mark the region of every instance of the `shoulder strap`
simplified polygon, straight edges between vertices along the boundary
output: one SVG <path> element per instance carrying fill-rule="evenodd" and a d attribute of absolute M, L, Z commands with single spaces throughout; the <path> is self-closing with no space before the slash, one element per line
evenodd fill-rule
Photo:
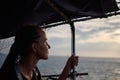
<path fill-rule="evenodd" d="M 17 76 L 18 80 L 23 80 L 22 76 L 18 67 L 16 66 L 18 65 L 15 65 L 15 69 Z"/>
<path fill-rule="evenodd" d="M 37 66 L 36 65 L 34 69 L 36 73 L 36 74 L 40 80 L 43 80 L 39 70 Z"/>

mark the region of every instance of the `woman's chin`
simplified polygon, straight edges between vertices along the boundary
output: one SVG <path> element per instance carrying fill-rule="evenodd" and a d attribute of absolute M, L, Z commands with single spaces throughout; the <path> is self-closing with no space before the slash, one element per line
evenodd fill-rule
<path fill-rule="evenodd" d="M 48 56 L 44 56 L 43 59 L 43 60 L 47 60 L 48 58 Z"/>

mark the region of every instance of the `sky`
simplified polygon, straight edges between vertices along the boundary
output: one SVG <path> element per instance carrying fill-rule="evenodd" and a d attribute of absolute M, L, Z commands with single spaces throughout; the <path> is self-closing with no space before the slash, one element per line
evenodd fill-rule
<path fill-rule="evenodd" d="M 120 58 L 120 15 L 116 15 L 118 16 L 107 17 L 109 18 L 105 18 L 99 19 L 101 18 L 89 20 L 85 21 L 75 22 L 75 54 L 81 57 L 109 57 Z M 70 26 L 67 24 L 63 25 L 62 25 L 51 28 L 49 28 L 45 30 L 48 38 L 48 42 L 51 46 L 51 49 L 49 51 L 49 55 L 60 56 L 67 56 L 71 55 L 71 33 Z M 8 40 L 4 40 L 0 41 L 0 53 L 4 53 L 7 54 L 12 43 L 14 38 L 9 38 Z"/>
<path fill-rule="evenodd" d="M 120 15 L 118 16 L 114 16 L 106 18 L 100 19 L 101 18 L 86 21 L 76 22 L 75 25 L 75 32 L 76 38 L 75 42 L 76 44 L 76 50 L 75 54 L 84 57 L 113 57 L 120 58 Z M 50 55 L 58 55 L 62 56 L 67 55 L 71 55 L 71 33 L 69 25 L 61 25 L 63 26 L 59 26 L 51 28 L 47 30 L 48 41 L 50 44 L 52 48 L 50 50 Z"/>

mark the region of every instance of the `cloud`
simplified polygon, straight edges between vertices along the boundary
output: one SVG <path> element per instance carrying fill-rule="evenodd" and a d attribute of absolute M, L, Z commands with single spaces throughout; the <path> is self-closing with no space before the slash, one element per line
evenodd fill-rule
<path fill-rule="evenodd" d="M 80 41 L 88 41 L 92 40 L 90 41 L 94 40 L 98 41 L 102 40 L 109 41 L 108 39 L 110 39 L 110 41 L 117 41 L 118 43 L 118 40 L 112 40 L 115 39 L 120 39 L 115 37 L 119 37 L 120 31 L 119 32 L 120 28 L 119 23 L 120 16 L 113 16 L 113 17 L 98 19 L 100 18 L 86 21 L 76 22 L 75 24 L 76 34 L 76 38 Z M 68 25 L 60 25 L 62 26 L 58 26 L 50 29 L 50 32 L 48 29 L 48 33 L 47 35 L 49 36 L 49 40 L 51 38 L 67 39 L 71 37 L 71 35 L 70 26 Z"/>
<path fill-rule="evenodd" d="M 79 22 L 75 23 L 76 35 L 76 54 L 80 55 L 81 56 L 86 56 L 103 57 L 120 57 L 120 49 L 119 51 L 120 45 L 120 28 L 119 24 L 120 25 L 119 21 L 120 21 L 117 17 L 110 17 L 112 18 L 102 19 L 97 19 L 81 22 Z M 57 53 L 56 55 L 66 55 L 64 54 L 65 52 L 67 56 L 68 55 L 70 54 L 71 44 L 70 46 L 71 32 L 69 26 L 70 25 L 59 27 L 55 27 L 57 28 L 51 31 L 53 31 L 52 34 L 51 33 L 48 35 L 52 35 L 50 38 L 50 42 L 52 43 L 53 49 L 51 50 L 53 55 L 55 55 L 55 53 Z M 57 36 L 53 36 L 54 34 Z M 115 18 L 115 22 L 114 20 Z"/>
<path fill-rule="evenodd" d="M 120 36 L 115 36 L 117 35 L 114 36 L 113 34 L 109 34 L 104 32 L 100 32 L 92 35 L 90 35 L 92 36 L 86 39 L 77 38 L 77 42 L 78 44 L 85 43 L 90 43 L 103 42 L 113 42 L 120 43 L 119 39 L 120 41 Z"/>
<path fill-rule="evenodd" d="M 120 44 L 116 43 L 112 42 L 114 43 L 110 42 L 112 43 L 107 42 L 109 43 L 105 42 L 99 42 L 95 43 L 86 43 L 77 45 L 76 49 L 77 47 L 76 51 L 78 55 L 83 56 L 87 56 L 91 57 L 89 56 L 100 57 L 120 57 L 120 52 L 119 47 L 120 49 Z"/>
<path fill-rule="evenodd" d="M 93 42 L 91 43 L 96 42 L 116 42 L 120 43 L 120 24 L 119 26 L 120 22 L 119 24 L 120 19 L 119 21 L 120 17 L 119 19 L 115 17 L 114 16 L 114 18 L 112 18 L 108 19 L 110 18 L 104 19 L 91 20 L 87 21 L 78 23 L 76 23 L 76 34 L 78 42 L 82 43 L 82 42 L 84 43 L 89 42 Z M 115 18 L 115 21 L 114 20 L 114 19 Z"/>
<path fill-rule="evenodd" d="M 47 36 L 50 38 L 59 38 L 63 39 L 66 38 L 70 38 L 71 34 L 70 27 L 69 25 L 62 25 L 60 26 L 59 26 L 48 29 L 47 29 L 46 33 L 47 31 Z"/>
<path fill-rule="evenodd" d="M 108 24 L 113 25 L 120 25 L 120 15 L 116 15 L 118 16 L 114 16 L 110 17 L 106 20 L 104 21 Z"/>

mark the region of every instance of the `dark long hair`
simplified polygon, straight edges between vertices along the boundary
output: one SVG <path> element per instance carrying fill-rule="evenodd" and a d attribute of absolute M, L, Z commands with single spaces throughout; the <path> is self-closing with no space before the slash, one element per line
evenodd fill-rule
<path fill-rule="evenodd" d="M 35 39 L 40 38 L 40 35 L 38 35 L 38 31 L 43 30 L 40 26 L 36 25 L 24 25 L 20 27 L 22 28 L 21 29 L 17 31 L 16 35 L 15 36 L 15 40 L 13 44 L 10 49 L 9 53 L 6 59 L 5 60 L 4 64 L 2 65 L 1 70 L 5 70 L 4 71 L 11 69 L 13 66 L 14 68 L 15 63 L 19 60 L 19 57 L 22 58 L 26 56 L 27 56 L 27 51 L 30 46 L 31 46 Z"/>

